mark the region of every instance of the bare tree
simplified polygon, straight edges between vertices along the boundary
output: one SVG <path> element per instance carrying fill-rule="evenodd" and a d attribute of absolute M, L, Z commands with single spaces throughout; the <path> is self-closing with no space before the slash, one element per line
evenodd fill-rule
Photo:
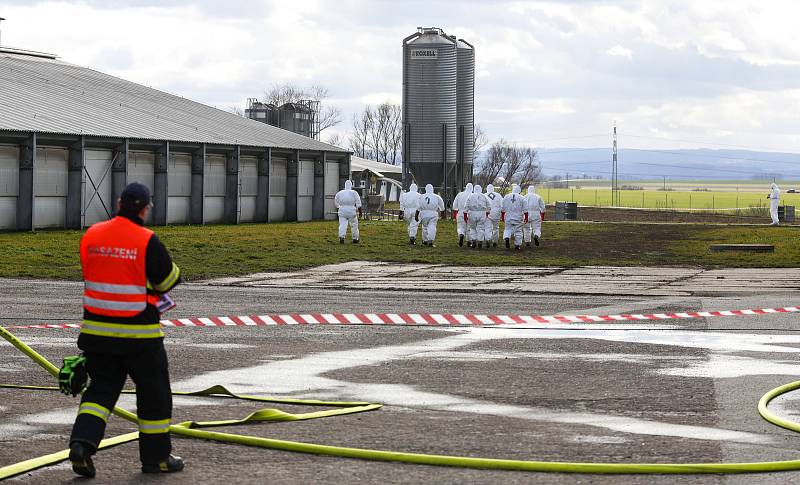
<path fill-rule="evenodd" d="M 355 152 L 357 156 L 395 165 L 401 161 L 402 125 L 402 111 L 401 106 L 386 102 L 374 107 L 367 105 L 360 114 L 353 117 L 353 130 L 350 136 L 350 148 Z"/>
<path fill-rule="evenodd" d="M 385 103 L 390 105 L 388 116 L 387 131 L 387 136 L 388 152 L 391 158 L 391 164 L 398 165 L 402 157 L 402 137 L 403 133 L 402 120 L 402 107 L 397 104 L 393 104 Z"/>
<path fill-rule="evenodd" d="M 349 146 L 356 156 L 363 158 L 370 158 L 371 154 L 368 149 L 368 139 L 371 128 L 371 117 L 368 112 L 370 110 L 369 105 L 366 110 L 359 115 L 353 115 L 353 131 L 349 139 Z"/>
<path fill-rule="evenodd" d="M 290 83 L 276 83 L 264 92 L 264 102 L 278 106 L 288 103 L 295 103 L 305 100 L 310 100 L 318 103 L 318 111 L 317 116 L 319 123 L 319 135 L 326 129 L 336 125 L 342 121 L 341 110 L 337 107 L 325 105 L 325 101 L 329 96 L 329 90 L 325 87 L 318 85 L 312 85 L 308 88 L 304 88 Z"/>
<path fill-rule="evenodd" d="M 312 85 L 307 92 L 310 99 L 319 102 L 319 111 L 318 115 L 319 125 L 319 130 L 320 134 L 326 129 L 336 125 L 342 121 L 341 110 L 337 107 L 324 105 L 323 101 L 329 97 L 329 90 L 326 88 L 319 85 Z"/>
<path fill-rule="evenodd" d="M 475 124 L 474 127 L 473 138 L 474 142 L 473 155 L 473 160 L 477 160 L 479 152 L 483 150 L 487 146 L 489 141 L 486 133 L 480 124 Z"/>
<path fill-rule="evenodd" d="M 236 105 L 232 105 L 226 110 L 229 112 L 238 116 L 244 117 L 244 113 L 240 106 Z"/>
<path fill-rule="evenodd" d="M 537 152 L 531 148 L 521 147 L 508 143 L 505 139 L 501 139 L 490 146 L 487 156 L 477 167 L 477 172 L 474 177 L 476 182 L 484 186 L 492 182 L 501 194 L 507 192 L 510 186 L 515 183 L 522 186 L 538 182 L 541 178 L 541 166 L 538 162 Z"/>
<path fill-rule="evenodd" d="M 325 141 L 325 142 L 331 145 L 337 146 L 341 146 L 343 145 L 345 140 L 343 139 L 339 133 L 332 133 Z"/>

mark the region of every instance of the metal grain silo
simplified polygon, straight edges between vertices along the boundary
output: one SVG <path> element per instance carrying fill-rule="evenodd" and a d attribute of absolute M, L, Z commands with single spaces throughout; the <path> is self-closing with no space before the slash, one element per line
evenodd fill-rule
<path fill-rule="evenodd" d="M 459 187 L 472 179 L 474 159 L 474 99 L 475 77 L 475 54 L 474 47 L 463 39 L 459 39 L 457 43 L 457 156 Z"/>
<path fill-rule="evenodd" d="M 457 65 L 456 42 L 438 28 L 419 28 L 417 33 L 403 40 L 403 119 L 404 185 L 409 186 L 411 175 L 420 184 L 430 183 L 441 190 L 443 198 L 448 202 L 453 196 L 452 188 L 459 182 L 456 178 L 456 146 L 457 120 L 456 105 Z"/>

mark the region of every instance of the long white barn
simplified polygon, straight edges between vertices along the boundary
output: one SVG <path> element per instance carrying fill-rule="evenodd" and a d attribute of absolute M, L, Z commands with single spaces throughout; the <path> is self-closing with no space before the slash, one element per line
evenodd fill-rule
<path fill-rule="evenodd" d="M 53 55 L 0 47 L 0 230 L 29 230 L 54 227 L 81 228 L 113 216 L 116 200 L 127 182 L 140 181 L 152 189 L 154 205 L 149 223 L 156 225 L 318 220 L 334 216 L 333 196 L 350 174 L 350 153 L 338 147 L 87 68 L 60 61 Z"/>

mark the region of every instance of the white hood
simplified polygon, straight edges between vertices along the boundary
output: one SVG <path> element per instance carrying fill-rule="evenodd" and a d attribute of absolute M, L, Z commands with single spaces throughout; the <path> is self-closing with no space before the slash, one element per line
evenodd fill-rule
<path fill-rule="evenodd" d="M 528 190 L 527 195 L 536 195 L 535 188 L 533 185 L 529 185 L 531 186 L 528 186 Z"/>
<path fill-rule="evenodd" d="M 412 183 L 409 188 L 409 192 L 412 193 L 417 193 L 418 191 L 418 186 L 414 183 Z"/>
<path fill-rule="evenodd" d="M 425 189 L 426 194 L 433 194 L 433 188 L 432 184 L 426 184 Z"/>
<path fill-rule="evenodd" d="M 473 191 L 473 184 L 471 183 L 467 183 L 465 188 L 465 192 L 470 193 L 474 192 Z"/>
<path fill-rule="evenodd" d="M 482 186 L 478 185 L 475 185 L 473 189 L 473 193 L 477 194 L 481 194 L 482 192 Z"/>
<path fill-rule="evenodd" d="M 519 186 L 515 184 L 515 185 L 512 186 L 512 194 L 520 194 L 520 186 Z"/>
<path fill-rule="evenodd" d="M 486 194 L 494 192 L 494 186 L 492 184 L 488 184 L 486 188 Z"/>
<path fill-rule="evenodd" d="M 348 180 L 344 182 L 344 190 L 352 190 L 352 185 L 353 187 L 352 181 Z"/>

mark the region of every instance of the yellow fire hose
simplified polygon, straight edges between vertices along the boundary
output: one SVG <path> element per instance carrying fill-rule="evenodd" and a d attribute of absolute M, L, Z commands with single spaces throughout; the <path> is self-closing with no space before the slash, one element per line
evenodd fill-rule
<path fill-rule="evenodd" d="M 271 449 L 349 458 L 468 468 L 546 472 L 603 474 L 712 474 L 757 473 L 800 470 L 800 460 L 739 463 L 706 463 L 668 464 L 646 463 L 583 463 L 531 461 L 482 458 L 421 454 L 330 446 L 208 431 L 196 428 L 235 425 L 269 420 L 288 421 L 319 418 L 378 409 L 382 405 L 359 402 L 352 403 L 269 398 L 235 395 L 220 385 L 202 391 L 187 393 L 174 393 L 180 395 L 203 396 L 310 405 L 339 406 L 339 409 L 299 414 L 293 414 L 274 409 L 264 409 L 254 412 L 242 419 L 207 422 L 183 422 L 170 427 L 170 433 L 182 436 Z M 800 388 L 800 380 L 774 389 L 765 394 L 758 403 L 758 410 L 762 417 L 772 423 L 790 430 L 800 432 L 800 424 L 783 419 L 770 412 L 767 407 L 771 400 L 783 394 Z M 67 450 L 0 468 L 0 480 L 69 459 Z M 0 335 L 54 376 L 59 372 L 56 367 L 1 326 Z M 106 448 L 138 439 L 138 431 L 102 441 L 100 448 Z M 114 413 L 130 422 L 137 423 L 137 415 L 115 406 Z M 0 387 L 39 390 L 59 390 L 54 387 L 20 386 L 5 385 Z"/>

